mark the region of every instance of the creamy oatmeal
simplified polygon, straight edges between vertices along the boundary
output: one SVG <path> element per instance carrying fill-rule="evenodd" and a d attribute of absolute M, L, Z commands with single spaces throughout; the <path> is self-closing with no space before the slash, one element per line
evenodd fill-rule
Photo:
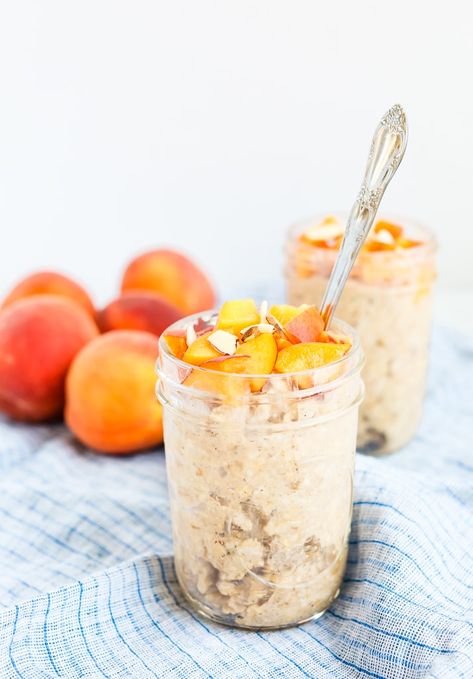
<path fill-rule="evenodd" d="M 367 248 L 362 250 L 337 308 L 337 315 L 358 329 L 366 359 L 363 375 L 366 391 L 365 399 L 361 407 L 358 434 L 358 448 L 363 452 L 384 453 L 396 450 L 409 441 L 416 431 L 421 417 L 430 341 L 432 305 L 432 287 L 435 276 L 434 247 L 432 237 L 425 229 L 411 227 L 415 240 L 408 240 L 398 226 L 387 222 L 378 223 L 391 226 L 401 245 L 382 228 L 378 227 L 379 242 L 375 236 L 369 240 Z M 340 242 L 340 222 L 334 220 L 330 223 L 320 225 L 322 235 L 332 236 L 321 247 L 300 238 L 308 231 L 316 238 L 318 223 L 296 227 L 290 234 L 286 272 L 287 296 L 291 304 L 320 304 L 324 293 Z"/>
<path fill-rule="evenodd" d="M 348 349 L 339 349 L 340 358 L 319 363 L 318 367 L 291 372 L 291 362 L 281 361 L 281 352 L 296 345 L 297 361 L 315 362 L 306 351 L 315 351 L 313 342 L 294 342 L 281 332 L 280 345 L 263 373 L 221 373 L 180 359 L 185 342 L 174 356 L 166 336 L 160 341 L 159 396 L 163 403 L 166 456 L 171 503 L 176 570 L 183 592 L 200 613 L 225 624 L 254 628 L 273 628 L 296 624 L 321 614 L 338 594 L 345 567 L 352 506 L 352 490 L 358 407 L 363 392 L 360 374 L 361 353 L 351 329 L 344 326 L 337 341 Z M 288 312 L 289 307 L 273 307 L 267 314 L 276 329 L 286 327 L 270 313 Z M 184 337 L 184 321 L 171 328 L 169 337 Z M 203 339 L 210 344 L 208 330 L 201 327 L 192 343 Z M 239 354 L 253 361 L 252 346 L 243 348 Z M 197 345 L 187 358 L 201 358 L 202 347 Z M 249 329 L 232 325 L 233 332 L 242 338 Z M 298 323 L 291 326 L 297 335 L 305 331 Z M 228 361 L 240 367 L 242 359 L 237 357 Z M 276 342 L 275 333 L 259 330 Z M 308 320 L 311 314 L 304 306 L 301 310 Z M 268 350 L 268 342 L 257 350 Z"/>

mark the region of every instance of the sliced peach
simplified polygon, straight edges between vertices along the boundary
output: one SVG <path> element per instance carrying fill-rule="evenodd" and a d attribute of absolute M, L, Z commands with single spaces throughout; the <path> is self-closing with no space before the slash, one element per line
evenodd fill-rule
<path fill-rule="evenodd" d="M 421 241 L 416 241 L 402 237 L 397 240 L 397 244 L 399 247 L 406 248 L 416 247 L 423 244 L 422 243 Z"/>
<path fill-rule="evenodd" d="M 236 333 L 240 332 L 244 328 L 259 323 L 260 319 L 259 312 L 253 299 L 242 299 L 240 300 L 228 301 L 223 304 L 220 310 L 217 321 L 216 328 Z"/>
<path fill-rule="evenodd" d="M 338 360 L 350 349 L 350 344 L 336 344 L 320 342 L 305 343 L 295 344 L 282 350 L 278 355 L 275 366 L 275 371 L 281 373 L 298 372 L 317 368 Z"/>
<path fill-rule="evenodd" d="M 383 231 L 386 231 L 392 235 L 395 240 L 402 237 L 404 231 L 402 227 L 393 223 L 383 220 L 379 220 L 374 227 L 374 233 L 379 233 Z"/>
<path fill-rule="evenodd" d="M 270 374 L 273 370 L 277 355 L 277 348 L 276 341 L 273 335 L 268 333 L 263 333 L 244 342 L 237 347 L 236 355 L 241 358 L 230 357 L 226 360 L 210 361 L 205 365 L 210 369 L 230 373 L 258 375 Z M 252 391 L 259 391 L 264 385 L 266 380 L 262 379 L 254 379 L 250 381 Z"/>
<path fill-rule="evenodd" d="M 292 346 L 292 342 L 289 341 L 286 337 L 279 333 L 275 335 L 275 336 L 277 347 L 278 352 L 290 346 Z"/>
<path fill-rule="evenodd" d="M 198 366 L 207 361 L 221 356 L 221 353 L 212 346 L 208 340 L 213 331 L 210 331 L 197 338 L 187 349 L 181 358 L 186 362 Z"/>
<path fill-rule="evenodd" d="M 320 334 L 324 327 L 324 322 L 320 313 L 315 306 L 309 306 L 299 313 L 283 327 L 292 342 L 297 343 L 317 342 Z"/>
<path fill-rule="evenodd" d="M 349 343 L 349 338 L 345 335 L 335 333 L 329 330 L 327 330 L 320 333 L 318 341 L 321 342 L 338 344 Z"/>
<path fill-rule="evenodd" d="M 178 358 L 182 359 L 187 349 L 187 345 L 186 338 L 184 333 L 180 334 L 168 334 L 162 335 L 167 344 L 172 354 Z"/>
<path fill-rule="evenodd" d="M 246 394 L 250 393 L 250 385 L 248 380 L 237 378 L 229 374 L 218 374 L 211 372 L 207 372 L 200 370 L 192 370 L 183 382 L 187 387 L 191 387 L 206 392 L 223 395 L 231 402 L 236 400 Z"/>
<path fill-rule="evenodd" d="M 380 241 L 372 239 L 373 240 L 367 240 L 363 246 L 365 250 L 369 252 L 392 251 L 396 249 L 396 243 L 387 243 Z"/>
<path fill-rule="evenodd" d="M 304 310 L 299 307 L 291 305 L 284 304 L 282 305 L 273 305 L 269 310 L 269 314 L 275 317 L 278 322 L 283 326 L 286 326 L 291 320 L 297 316 Z"/>

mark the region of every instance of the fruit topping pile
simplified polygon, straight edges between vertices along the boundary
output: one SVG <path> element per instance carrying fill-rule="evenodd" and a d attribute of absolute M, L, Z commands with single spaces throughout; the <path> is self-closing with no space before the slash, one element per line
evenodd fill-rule
<path fill-rule="evenodd" d="M 362 249 L 365 252 L 392 251 L 410 248 L 422 245 L 420 241 L 413 240 L 406 237 L 403 226 L 379 219 L 375 224 Z M 345 229 L 344 223 L 334 216 L 328 216 L 320 222 L 309 227 L 300 235 L 300 242 L 315 247 L 333 250 L 338 250 L 342 242 Z"/>
<path fill-rule="evenodd" d="M 262 302 L 259 310 L 252 298 L 225 302 L 220 309 L 217 317 L 207 321 L 201 319 L 182 328 L 170 329 L 164 333 L 163 339 L 172 354 L 188 364 L 220 373 L 251 375 L 250 386 L 252 392 L 261 391 L 266 381 L 254 377 L 263 375 L 300 372 L 318 368 L 338 360 L 348 352 L 351 346 L 351 338 L 325 330 L 323 320 L 316 306 L 306 305 L 297 306 L 285 305 L 275 305 L 269 308 L 267 302 Z M 221 390 L 222 384 L 216 384 L 219 376 L 211 375 L 212 379 L 201 370 L 198 375 L 191 373 L 186 379 L 186 384 L 215 391 Z"/>

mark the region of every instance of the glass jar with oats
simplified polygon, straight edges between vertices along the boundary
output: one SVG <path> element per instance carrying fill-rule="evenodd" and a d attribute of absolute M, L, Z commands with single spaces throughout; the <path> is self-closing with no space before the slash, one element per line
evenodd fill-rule
<path fill-rule="evenodd" d="M 360 412 L 357 448 L 362 452 L 380 454 L 395 451 L 407 443 L 415 433 L 420 421 L 424 396 L 431 330 L 432 291 L 436 273 L 436 241 L 431 231 L 407 220 L 382 220 L 376 222 L 358 257 L 337 309 L 337 315 L 357 329 L 366 358 L 363 374 L 366 393 Z M 345 221 L 340 217 L 330 216 L 296 224 L 290 229 L 287 240 L 285 272 L 288 302 L 292 304 L 320 304 L 343 237 Z"/>
<path fill-rule="evenodd" d="M 345 569 L 351 520 L 354 459 L 359 405 L 364 391 L 360 376 L 362 356 L 356 332 L 336 320 L 333 334 L 321 333 L 321 319 L 315 307 L 300 307 L 286 331 L 285 306 L 258 309 L 252 299 L 224 303 L 220 311 L 182 319 L 167 330 L 160 338 L 158 397 L 163 405 L 164 432 L 176 572 L 185 597 L 202 616 L 227 625 L 253 629 L 271 629 L 299 624 L 322 614 L 338 594 Z"/>

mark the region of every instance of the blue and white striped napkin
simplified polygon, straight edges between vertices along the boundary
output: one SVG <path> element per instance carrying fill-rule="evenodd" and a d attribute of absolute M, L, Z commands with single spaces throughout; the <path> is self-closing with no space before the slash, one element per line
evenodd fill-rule
<path fill-rule="evenodd" d="M 298 628 L 268 633 L 244 632 L 214 625 L 198 618 L 183 600 L 174 575 L 163 451 L 122 458 L 99 457 L 80 446 L 61 426 L 27 427 L 0 420 L 0 678 L 138 678 L 273 678 L 424 677 L 473 678 L 473 342 L 437 329 L 434 339 L 431 379 L 423 425 L 416 439 L 401 453 L 384 459 L 358 456 L 355 503 L 348 568 L 340 596 L 323 618 Z"/>

